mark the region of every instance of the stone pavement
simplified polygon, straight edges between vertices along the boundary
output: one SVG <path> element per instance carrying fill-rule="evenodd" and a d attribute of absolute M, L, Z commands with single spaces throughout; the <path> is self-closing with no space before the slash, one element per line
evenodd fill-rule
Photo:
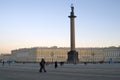
<path fill-rule="evenodd" d="M 86 66 L 83 64 L 76 64 L 78 65 L 70 64 L 64 64 L 64 66 L 60 66 L 56 69 L 54 69 L 54 65 L 50 65 L 46 66 L 47 73 L 40 73 L 38 72 L 39 68 L 39 64 L 29 64 L 31 63 L 21 64 L 15 63 L 10 65 L 10 66 L 7 64 L 4 65 L 6 66 L 2 66 L 1 62 L 0 64 L 0 80 L 120 80 L 120 64 L 89 64 Z"/>

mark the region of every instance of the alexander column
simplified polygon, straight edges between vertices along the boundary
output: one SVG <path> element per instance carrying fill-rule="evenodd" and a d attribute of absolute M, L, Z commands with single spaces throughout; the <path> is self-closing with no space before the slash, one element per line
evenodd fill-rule
<path fill-rule="evenodd" d="M 68 62 L 71 63 L 77 63 L 79 61 L 78 56 L 78 52 L 76 52 L 75 47 L 75 24 L 74 24 L 76 16 L 74 14 L 74 7 L 75 6 L 71 5 L 71 9 L 70 16 L 68 16 L 70 19 L 70 35 L 71 45 L 71 49 L 68 53 Z"/>

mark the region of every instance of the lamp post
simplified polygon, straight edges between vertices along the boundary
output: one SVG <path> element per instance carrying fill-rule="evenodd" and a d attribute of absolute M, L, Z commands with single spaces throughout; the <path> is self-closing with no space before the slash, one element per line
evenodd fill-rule
<path fill-rule="evenodd" d="M 95 54 L 92 49 L 91 47 L 91 55 L 93 58 L 93 64 L 94 62 L 94 58 Z"/>
<path fill-rule="evenodd" d="M 103 47 L 103 61 L 102 59 L 103 63 L 105 60 L 104 52 L 105 54 L 104 50 L 105 51 Z"/>
<path fill-rule="evenodd" d="M 54 54 L 55 53 L 51 52 L 52 62 L 53 65 L 53 60 Z"/>
<path fill-rule="evenodd" d="M 94 53 L 90 54 L 93 56 L 93 64 L 94 62 L 94 58 L 95 54 Z"/>

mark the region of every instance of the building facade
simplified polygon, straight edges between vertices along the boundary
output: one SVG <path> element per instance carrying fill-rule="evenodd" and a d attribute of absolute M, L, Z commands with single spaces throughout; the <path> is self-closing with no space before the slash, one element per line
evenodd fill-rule
<path fill-rule="evenodd" d="M 50 47 L 52 48 L 44 47 L 37 47 L 35 48 L 25 48 L 14 50 L 11 51 L 11 54 L 8 55 L 4 54 L 0 55 L 0 59 L 3 60 L 11 60 L 19 62 L 39 62 L 43 57 L 46 61 L 47 62 L 56 62 L 54 61 L 63 62 L 67 62 L 67 58 L 68 58 L 67 54 L 70 49 L 68 48 L 64 48 Z M 120 47 L 111 47 L 113 48 L 109 47 L 111 48 L 77 48 L 76 50 L 78 53 L 79 62 L 102 62 L 100 61 L 106 62 L 110 62 L 108 61 L 115 62 L 120 62 Z"/>
<path fill-rule="evenodd" d="M 53 61 L 63 62 L 64 61 L 65 62 L 67 58 L 67 54 L 68 50 L 67 52 L 68 49 L 60 48 L 56 48 L 54 47 L 50 48 L 44 47 L 40 47 L 42 48 L 27 48 L 15 50 L 12 50 L 12 54 L 11 55 L 13 60 L 17 61 L 18 62 L 38 62 L 43 58 L 48 62 L 55 62 Z"/>
<path fill-rule="evenodd" d="M 0 57 L 0 61 L 3 61 L 8 62 L 6 61 L 11 60 L 11 54 L 5 53 L 7 54 L 1 54 Z"/>
<path fill-rule="evenodd" d="M 102 62 L 100 61 L 106 62 L 110 62 L 108 61 L 115 62 L 120 62 L 120 48 L 80 48 L 82 49 L 78 50 L 80 62 Z"/>

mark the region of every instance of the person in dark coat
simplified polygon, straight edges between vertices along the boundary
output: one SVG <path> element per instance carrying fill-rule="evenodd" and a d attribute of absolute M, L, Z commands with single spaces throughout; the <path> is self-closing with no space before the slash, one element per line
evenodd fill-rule
<path fill-rule="evenodd" d="M 4 60 L 2 63 L 2 66 L 4 66 L 5 62 Z"/>
<path fill-rule="evenodd" d="M 57 61 L 55 61 L 55 70 L 58 66 Z"/>
<path fill-rule="evenodd" d="M 40 68 L 39 72 L 42 72 L 42 69 L 45 73 L 46 72 L 45 67 L 45 63 L 46 65 L 45 59 L 44 61 L 43 57 L 40 63 L 39 62 Z"/>
<path fill-rule="evenodd" d="M 63 66 L 64 62 L 60 62 L 60 66 Z"/>

